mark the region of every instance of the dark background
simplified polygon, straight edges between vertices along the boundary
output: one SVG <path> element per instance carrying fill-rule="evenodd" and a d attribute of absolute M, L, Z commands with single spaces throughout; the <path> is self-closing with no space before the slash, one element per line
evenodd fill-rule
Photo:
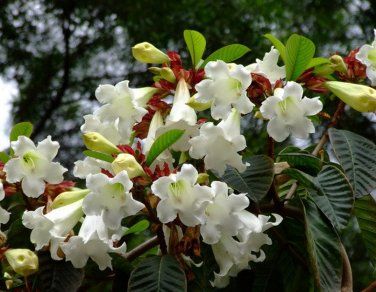
<path fill-rule="evenodd" d="M 376 1 L 359 0 L 355 1 L 339 0 L 324 1 L 292 0 L 285 1 L 275 0 L 224 0 L 208 1 L 186 0 L 140 1 L 92 0 L 62 1 L 24 0 L 12 1 L 0 0 L 0 78 L 16 82 L 20 94 L 14 99 L 12 111 L 13 120 L 8 124 L 29 120 L 35 125 L 34 138 L 39 140 L 50 134 L 61 143 L 60 160 L 70 168 L 75 160 L 82 157 L 81 152 L 82 144 L 78 130 L 83 121 L 82 116 L 91 112 L 96 103 L 93 92 L 99 83 L 115 83 L 129 78 L 132 87 L 150 85 L 151 76 L 144 65 L 134 61 L 130 52 L 132 45 L 147 40 L 161 49 L 185 50 L 182 34 L 184 29 L 195 29 L 205 34 L 208 53 L 224 45 L 235 43 L 245 44 L 253 50 L 241 60 L 243 64 L 248 64 L 259 58 L 270 48 L 270 44 L 262 35 L 270 32 L 285 41 L 291 33 L 303 34 L 313 40 L 317 48 L 317 55 L 327 56 L 336 52 L 344 54 L 353 49 L 373 40 L 373 29 L 376 25 Z M 347 245 L 353 266 L 356 289 L 363 287 L 371 280 L 370 266 L 359 238 L 347 238 Z M 369 118 L 348 109 L 339 126 L 361 134 L 374 141 L 376 137 L 375 125 Z M 252 119 L 245 132 L 249 148 L 256 154 L 264 151 L 265 134 L 259 135 L 262 128 Z"/>

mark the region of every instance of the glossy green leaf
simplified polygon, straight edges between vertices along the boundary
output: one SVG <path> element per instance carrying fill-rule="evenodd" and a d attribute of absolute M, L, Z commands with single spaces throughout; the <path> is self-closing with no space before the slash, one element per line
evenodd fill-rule
<path fill-rule="evenodd" d="M 313 57 L 315 52 L 315 46 L 313 42 L 307 38 L 296 34 L 291 35 L 286 44 L 286 63 L 285 61 L 286 69 L 286 80 L 296 80 L 304 71 Z"/>
<path fill-rule="evenodd" d="M 274 36 L 270 34 L 265 34 L 264 36 L 270 41 L 271 41 L 275 48 L 278 50 L 283 61 L 286 62 L 286 48 L 284 44 L 278 39 Z"/>
<path fill-rule="evenodd" d="M 317 58 L 312 58 L 306 67 L 305 70 L 310 68 L 318 66 L 324 64 L 330 63 L 329 59 L 321 57 L 315 57 Z"/>
<path fill-rule="evenodd" d="M 317 288 L 321 291 L 341 291 L 342 267 L 342 260 L 340 252 L 340 241 L 336 233 L 331 225 L 317 207 L 314 202 L 309 199 L 303 201 L 304 207 L 307 242 L 307 250 L 308 250 L 311 267 L 314 274 L 315 281 Z"/>
<path fill-rule="evenodd" d="M 3 151 L 1 152 L 0 153 L 0 161 L 4 163 L 4 164 L 8 162 L 10 158 L 10 156 L 6 153 Z"/>
<path fill-rule="evenodd" d="M 296 168 L 305 172 L 312 175 L 317 175 L 317 174 L 321 169 L 323 165 L 323 162 L 317 157 L 308 153 L 295 152 L 291 153 L 279 153 L 278 156 L 279 161 L 286 161 L 291 167 Z"/>
<path fill-rule="evenodd" d="M 29 122 L 22 122 L 13 126 L 13 127 L 10 134 L 10 141 L 15 141 L 17 140 L 19 136 L 23 136 L 30 137 L 31 134 L 33 130 L 33 125 Z"/>
<path fill-rule="evenodd" d="M 357 134 L 344 130 L 339 130 L 332 128 L 329 131 L 329 138 L 335 154 L 353 188 L 356 197 L 361 197 L 367 195 L 376 188 L 376 145 L 371 141 Z"/>
<path fill-rule="evenodd" d="M 374 267 L 376 267 L 376 203 L 374 199 L 369 195 L 367 195 L 355 201 L 355 213 L 359 226 L 361 230 L 361 234 L 365 245 L 368 251 L 372 261 L 373 261 Z"/>
<path fill-rule="evenodd" d="M 204 36 L 200 33 L 196 31 L 192 30 L 184 30 L 184 39 L 187 45 L 191 58 L 193 66 L 196 67 L 197 65 L 200 61 L 204 53 L 206 46 L 206 41 Z"/>
<path fill-rule="evenodd" d="M 83 154 L 88 157 L 94 158 L 100 160 L 111 163 L 114 161 L 114 158 L 110 155 L 99 152 L 94 151 L 90 150 L 86 150 L 82 152 L 84 153 Z"/>
<path fill-rule="evenodd" d="M 250 164 L 245 171 L 241 173 L 234 168 L 228 167 L 225 173 L 221 179 L 227 183 L 230 187 L 242 193 L 247 193 L 249 198 L 255 201 L 261 200 L 265 196 L 269 189 L 271 185 L 273 179 L 274 173 L 274 165 L 273 160 L 268 157 L 264 155 L 257 155 L 246 159 L 246 162 Z"/>
<path fill-rule="evenodd" d="M 135 233 L 139 233 L 143 231 L 144 231 L 149 228 L 150 224 L 148 220 L 144 219 L 140 221 L 133 225 L 125 231 L 124 235 L 132 234 Z"/>
<path fill-rule="evenodd" d="M 239 44 L 232 44 L 221 48 L 217 50 L 207 57 L 201 66 L 202 67 L 203 67 L 210 61 L 214 61 L 221 60 L 225 62 L 230 62 L 234 61 L 238 59 L 250 51 L 250 50 L 247 46 Z"/>
<path fill-rule="evenodd" d="M 187 291 L 187 282 L 185 274 L 178 262 L 172 255 L 165 255 L 163 256 L 155 256 L 147 258 L 140 263 L 132 272 L 128 282 L 128 292 L 164 292 Z"/>
<path fill-rule="evenodd" d="M 315 180 L 315 177 L 312 176 L 304 172 L 297 169 L 292 168 L 288 168 L 283 171 L 283 174 L 287 174 L 289 176 L 293 179 L 297 180 L 301 184 L 305 186 L 306 187 L 313 188 L 317 188 Z"/>
<path fill-rule="evenodd" d="M 174 129 L 160 135 L 154 142 L 151 147 L 147 156 L 146 161 L 146 163 L 149 167 L 153 162 L 161 153 L 172 145 L 179 139 L 181 138 L 185 131 L 183 130 Z"/>

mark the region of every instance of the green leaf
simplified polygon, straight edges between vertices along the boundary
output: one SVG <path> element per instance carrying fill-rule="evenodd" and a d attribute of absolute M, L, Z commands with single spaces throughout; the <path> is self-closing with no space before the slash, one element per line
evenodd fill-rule
<path fill-rule="evenodd" d="M 315 280 L 316 285 L 320 291 L 341 291 L 342 267 L 342 260 L 340 252 L 340 242 L 338 237 L 332 227 L 314 203 L 312 200 L 303 200 L 304 207 L 305 219 L 307 242 L 307 246 L 309 257 Z"/>
<path fill-rule="evenodd" d="M 304 172 L 297 169 L 292 168 L 288 168 L 283 171 L 283 174 L 286 174 L 292 178 L 298 181 L 303 185 L 306 187 L 311 188 L 317 188 L 316 184 L 315 183 L 315 177 L 312 176 Z"/>
<path fill-rule="evenodd" d="M 286 161 L 291 167 L 296 168 L 312 175 L 317 175 L 317 174 L 321 169 L 323 165 L 323 163 L 320 159 L 315 156 L 311 154 L 298 152 L 299 153 L 296 152 L 292 153 L 280 153 L 278 154 L 278 158 L 279 160 Z"/>
<path fill-rule="evenodd" d="M 164 133 L 157 138 L 152 145 L 147 156 L 146 161 L 146 163 L 149 167 L 157 157 L 165 150 L 172 145 L 179 139 L 181 138 L 184 133 L 184 130 L 183 130 L 174 129 Z"/>
<path fill-rule="evenodd" d="M 327 165 L 322 170 L 316 178 L 316 183 L 320 188 L 322 194 L 318 194 L 309 189 L 309 192 L 318 207 L 328 218 L 337 230 L 341 230 L 346 227 L 351 217 L 354 201 L 353 191 L 345 175 L 337 168 L 333 166 Z"/>
<path fill-rule="evenodd" d="M 0 161 L 4 163 L 4 164 L 8 162 L 10 158 L 10 156 L 6 153 L 3 151 L 1 152 L 0 153 Z"/>
<path fill-rule="evenodd" d="M 162 292 L 183 291 L 187 291 L 187 282 L 184 271 L 183 271 L 178 262 L 172 255 L 165 255 L 163 256 L 156 256 L 147 258 L 138 265 L 131 273 L 128 284 L 128 292 Z"/>
<path fill-rule="evenodd" d="M 124 235 L 132 234 L 135 233 L 139 233 L 148 229 L 150 224 L 148 220 L 144 219 L 143 219 L 130 227 L 130 228 L 125 231 Z"/>
<path fill-rule="evenodd" d="M 376 204 L 375 200 L 370 196 L 372 195 L 367 195 L 355 201 L 355 214 L 360 228 L 363 241 L 368 251 L 374 266 L 376 266 Z"/>
<path fill-rule="evenodd" d="M 114 161 L 114 158 L 110 155 L 99 152 L 94 151 L 90 150 L 87 150 L 83 151 L 83 153 L 85 156 L 97 159 L 111 163 Z"/>
<path fill-rule="evenodd" d="M 305 69 L 306 70 L 310 68 L 315 67 L 319 65 L 330 63 L 329 59 L 321 57 L 315 57 L 317 58 L 312 58 L 308 64 Z"/>
<path fill-rule="evenodd" d="M 15 141 L 17 140 L 19 136 L 23 136 L 30 137 L 31 134 L 33 130 L 33 125 L 29 122 L 22 122 L 13 126 L 13 127 L 10 134 L 10 141 Z"/>
<path fill-rule="evenodd" d="M 250 50 L 247 46 L 239 44 L 232 44 L 221 48 L 217 50 L 207 57 L 201 66 L 202 67 L 203 67 L 210 61 L 214 61 L 221 60 L 225 62 L 231 62 L 237 60 L 250 51 Z"/>
<path fill-rule="evenodd" d="M 286 48 L 284 44 L 278 39 L 274 36 L 270 34 L 266 34 L 264 35 L 269 41 L 273 42 L 272 43 L 279 52 L 283 61 L 286 63 Z"/>
<path fill-rule="evenodd" d="M 241 173 L 233 167 L 228 167 L 225 173 L 222 178 L 230 187 L 242 193 L 247 193 L 249 198 L 256 202 L 264 197 L 268 191 L 270 187 L 273 180 L 274 174 L 274 165 L 273 160 L 268 157 L 264 155 L 257 155 L 246 159 L 246 162 L 250 164 L 245 171 Z"/>
<path fill-rule="evenodd" d="M 353 188 L 356 197 L 361 197 L 366 195 L 376 188 L 376 145 L 369 140 L 361 136 L 348 131 L 331 128 L 329 131 L 329 138 L 335 154 Z"/>
<path fill-rule="evenodd" d="M 206 41 L 204 36 L 200 33 L 196 31 L 192 30 L 184 30 L 184 38 L 188 48 L 192 61 L 193 66 L 196 67 L 197 65 L 200 61 L 202 57 L 206 47 Z"/>
<path fill-rule="evenodd" d="M 286 44 L 286 80 L 295 80 L 302 74 L 313 57 L 315 52 L 315 47 L 314 43 L 310 40 L 302 36 L 295 34 L 291 35 Z"/>

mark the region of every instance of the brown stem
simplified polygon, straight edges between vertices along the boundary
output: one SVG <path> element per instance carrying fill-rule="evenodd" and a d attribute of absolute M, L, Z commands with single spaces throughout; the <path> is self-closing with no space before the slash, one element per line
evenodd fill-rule
<path fill-rule="evenodd" d="M 274 139 L 268 136 L 268 156 L 272 159 L 274 160 L 274 155 L 275 157 L 274 150 L 275 143 Z"/>
<path fill-rule="evenodd" d="M 341 292 L 351 292 L 354 290 L 353 289 L 352 268 L 347 254 L 345 249 L 342 243 L 340 243 L 340 251 L 343 262 L 342 282 L 341 285 Z"/>
<path fill-rule="evenodd" d="M 147 251 L 151 249 L 159 244 L 159 238 L 156 236 L 154 236 L 154 237 L 146 241 L 140 245 L 128 252 L 123 256 L 125 260 L 131 261 L 133 260 Z"/>
<path fill-rule="evenodd" d="M 373 282 L 367 287 L 360 292 L 371 292 L 376 291 L 376 281 Z"/>

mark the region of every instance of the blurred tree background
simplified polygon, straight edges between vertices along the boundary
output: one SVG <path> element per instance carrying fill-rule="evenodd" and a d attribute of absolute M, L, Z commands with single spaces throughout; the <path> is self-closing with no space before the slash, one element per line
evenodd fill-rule
<path fill-rule="evenodd" d="M 13 100 L 13 120 L 8 123 L 30 120 L 35 125 L 34 138 L 38 140 L 50 134 L 61 143 L 60 159 L 70 168 L 75 160 L 81 158 L 81 141 L 78 129 L 83 122 L 82 116 L 91 112 L 97 105 L 93 94 L 98 84 L 118 82 L 125 79 L 131 80 L 131 87 L 149 85 L 151 76 L 144 65 L 132 60 L 131 47 L 138 42 L 147 41 L 162 49 L 181 50 L 183 58 L 187 56 L 182 36 L 183 29 L 196 29 L 207 37 L 207 53 L 230 43 L 239 43 L 249 46 L 253 51 L 241 60 L 246 64 L 253 62 L 255 58 L 262 58 L 264 53 L 269 50 L 270 44 L 262 35 L 270 32 L 285 41 L 291 33 L 303 34 L 313 40 L 318 50 L 317 54 L 325 56 L 338 52 L 343 54 L 372 40 L 376 17 L 376 0 L 299 0 L 215 0 L 150 1 L 90 0 L 1 0 L 0 5 L 0 77 L 7 81 L 15 81 L 20 94 Z M 361 242 L 356 238 L 348 238 L 347 249 L 353 263 L 355 290 L 359 290 L 370 282 L 372 276 L 370 263 Z M 339 127 L 348 128 L 372 140 L 376 141 L 375 116 L 365 116 L 348 109 Z M 257 122 L 252 120 L 246 130 L 248 143 L 255 153 L 263 151 L 264 140 L 257 139 Z"/>

